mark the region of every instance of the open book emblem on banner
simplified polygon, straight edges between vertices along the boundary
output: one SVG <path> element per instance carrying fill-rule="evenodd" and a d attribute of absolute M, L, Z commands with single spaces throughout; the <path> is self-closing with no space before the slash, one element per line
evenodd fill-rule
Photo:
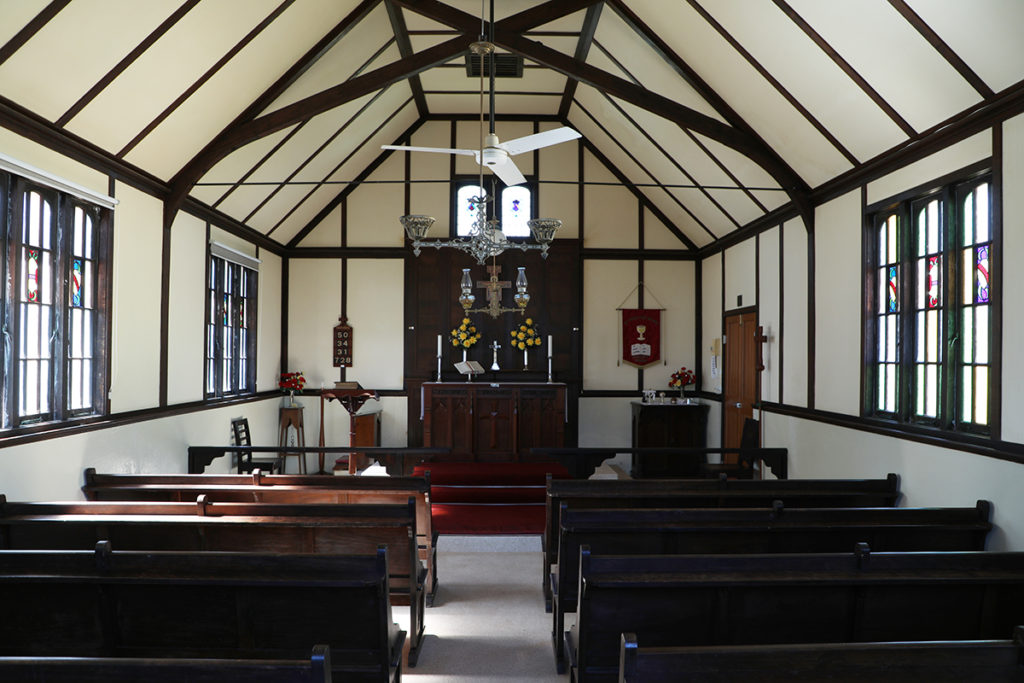
<path fill-rule="evenodd" d="M 628 364 L 641 368 L 660 362 L 660 345 L 661 309 L 622 309 L 622 360 Z"/>

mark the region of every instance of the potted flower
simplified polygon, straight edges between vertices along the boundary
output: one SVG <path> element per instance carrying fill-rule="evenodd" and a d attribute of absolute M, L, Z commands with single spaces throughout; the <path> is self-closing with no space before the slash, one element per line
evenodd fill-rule
<path fill-rule="evenodd" d="M 280 374 L 279 383 L 279 388 L 289 392 L 290 405 L 293 407 L 297 405 L 294 400 L 294 395 L 295 391 L 301 391 L 304 387 L 306 381 L 301 371 L 295 372 L 288 372 Z"/>
<path fill-rule="evenodd" d="M 456 328 L 453 328 L 450 333 L 450 341 L 453 347 L 462 349 L 464 362 L 467 350 L 480 341 L 482 335 L 468 317 L 464 317 Z"/>
<path fill-rule="evenodd" d="M 685 388 L 690 385 L 696 383 L 696 377 L 694 372 L 683 366 L 677 372 L 673 372 L 667 386 L 674 388 L 679 388 L 681 397 L 685 397 Z"/>
<path fill-rule="evenodd" d="M 510 331 L 511 343 L 513 347 L 524 352 L 524 368 L 528 367 L 528 351 L 533 348 L 538 347 L 542 345 L 542 340 L 538 327 L 531 318 L 526 318 L 522 323 Z"/>

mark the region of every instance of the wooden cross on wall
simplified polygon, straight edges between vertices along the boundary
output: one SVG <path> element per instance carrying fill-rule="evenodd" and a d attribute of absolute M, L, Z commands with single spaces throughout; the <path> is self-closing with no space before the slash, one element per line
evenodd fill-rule
<path fill-rule="evenodd" d="M 485 288 L 487 301 L 494 306 L 500 306 L 501 294 L 502 289 L 511 288 L 511 281 L 498 281 L 498 277 L 501 271 L 501 266 L 495 265 L 485 267 L 490 274 L 490 281 L 477 281 L 477 287 Z"/>

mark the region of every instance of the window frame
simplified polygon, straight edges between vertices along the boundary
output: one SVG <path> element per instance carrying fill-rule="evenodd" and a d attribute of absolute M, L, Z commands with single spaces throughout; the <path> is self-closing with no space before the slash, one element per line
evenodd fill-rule
<path fill-rule="evenodd" d="M 496 206 L 495 215 L 504 226 L 502 202 L 502 193 L 509 187 L 517 187 L 529 189 L 530 197 L 530 214 L 527 220 L 538 218 L 538 184 L 533 176 L 528 176 L 526 183 L 514 186 L 506 186 L 494 177 L 492 186 L 496 191 L 496 196 L 493 200 Z M 466 186 L 479 186 L 480 177 L 476 175 L 470 176 L 458 176 L 453 180 L 450 201 L 450 224 L 449 239 L 456 239 L 464 238 L 467 236 L 458 234 L 458 196 L 461 189 Z M 525 241 L 531 239 L 531 235 L 505 235 L 509 241 Z M 484 177 L 484 184 L 486 189 L 488 178 Z"/>
<path fill-rule="evenodd" d="M 3 383 L 0 387 L 0 434 L 18 434 L 109 414 L 110 336 L 112 237 L 112 211 L 42 183 L 4 171 L 0 175 L 0 246 L 3 250 L 0 277 L 9 284 L 0 300 L 0 352 L 5 370 Z M 48 312 L 50 338 L 48 342 L 49 368 L 45 382 L 49 398 L 47 410 L 29 415 L 21 415 L 19 388 L 21 371 L 20 303 L 21 252 L 23 245 L 24 196 L 37 191 L 51 206 L 50 246 L 53 262 L 49 286 L 52 294 Z M 88 374 L 89 406 L 71 408 L 70 320 L 74 308 L 69 301 L 71 269 L 75 258 L 73 248 L 75 211 L 80 208 L 92 218 L 92 309 L 90 371 Z"/>
<path fill-rule="evenodd" d="M 211 252 L 208 244 L 206 278 L 204 288 L 205 301 L 203 394 L 206 401 L 254 394 L 256 390 L 258 319 L 258 292 L 259 274 L 258 270 Z M 242 340 L 242 326 L 234 326 L 231 337 L 232 353 L 228 367 L 230 374 L 228 388 L 224 386 L 225 365 L 223 325 L 212 322 L 223 318 L 225 294 L 231 296 L 233 301 L 248 302 L 247 321 L 245 340 Z M 231 279 L 232 293 L 225 292 L 223 270 L 234 273 Z M 243 362 L 245 378 L 241 377 Z"/>
<path fill-rule="evenodd" d="M 863 255 L 862 363 L 861 414 L 864 418 L 884 423 L 905 431 L 924 434 L 940 433 L 955 439 L 998 439 L 1000 434 L 1001 400 L 1001 276 L 999 272 L 1002 245 L 998 206 L 1001 191 L 990 161 L 980 163 L 894 197 L 865 207 L 862 249 Z M 961 343 L 963 310 L 976 304 L 963 301 L 963 203 L 968 195 L 988 183 L 990 264 L 990 283 L 988 333 L 988 370 L 987 425 L 962 420 L 962 374 L 964 366 Z M 916 414 L 916 380 L 918 325 L 918 287 L 925 286 L 917 280 L 917 260 L 917 236 L 916 215 L 933 200 L 939 200 L 940 264 L 939 302 L 940 314 L 937 409 L 934 417 Z M 896 410 L 890 412 L 879 407 L 879 326 L 881 289 L 880 266 L 879 228 L 892 214 L 897 217 L 899 228 L 897 263 L 899 268 Z"/>

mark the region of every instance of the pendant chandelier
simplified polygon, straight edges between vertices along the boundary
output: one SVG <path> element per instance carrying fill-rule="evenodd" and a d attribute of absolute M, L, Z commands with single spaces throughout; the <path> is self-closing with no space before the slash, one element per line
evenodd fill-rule
<path fill-rule="evenodd" d="M 426 240 L 426 234 L 435 221 L 434 217 L 419 214 L 401 216 L 400 221 L 413 247 L 414 255 L 419 256 L 422 247 L 453 248 L 466 252 L 475 258 L 480 265 L 510 249 L 518 249 L 522 251 L 539 250 L 544 259 L 557 229 L 563 224 L 560 219 L 540 218 L 527 221 L 534 242 L 510 241 L 503 232 L 500 221 L 494 217 L 494 189 L 488 197 L 483 185 L 483 166 L 487 165 L 509 185 L 522 184 L 525 180 L 509 156 L 579 137 L 578 132 L 565 128 L 501 143 L 495 133 L 494 120 L 495 84 L 494 59 L 489 60 L 490 98 L 489 114 L 490 132 L 485 134 L 484 119 L 484 56 L 494 53 L 494 43 L 486 40 L 483 12 L 481 7 L 481 39 L 470 45 L 470 51 L 480 57 L 480 151 L 415 147 L 384 146 L 389 149 L 403 149 L 474 155 L 478 161 L 479 173 L 479 187 L 483 196 L 470 198 L 477 215 L 465 237 L 446 240 Z M 493 0 L 491 10 L 493 30 Z M 491 218 L 487 219 L 489 205 Z"/>

